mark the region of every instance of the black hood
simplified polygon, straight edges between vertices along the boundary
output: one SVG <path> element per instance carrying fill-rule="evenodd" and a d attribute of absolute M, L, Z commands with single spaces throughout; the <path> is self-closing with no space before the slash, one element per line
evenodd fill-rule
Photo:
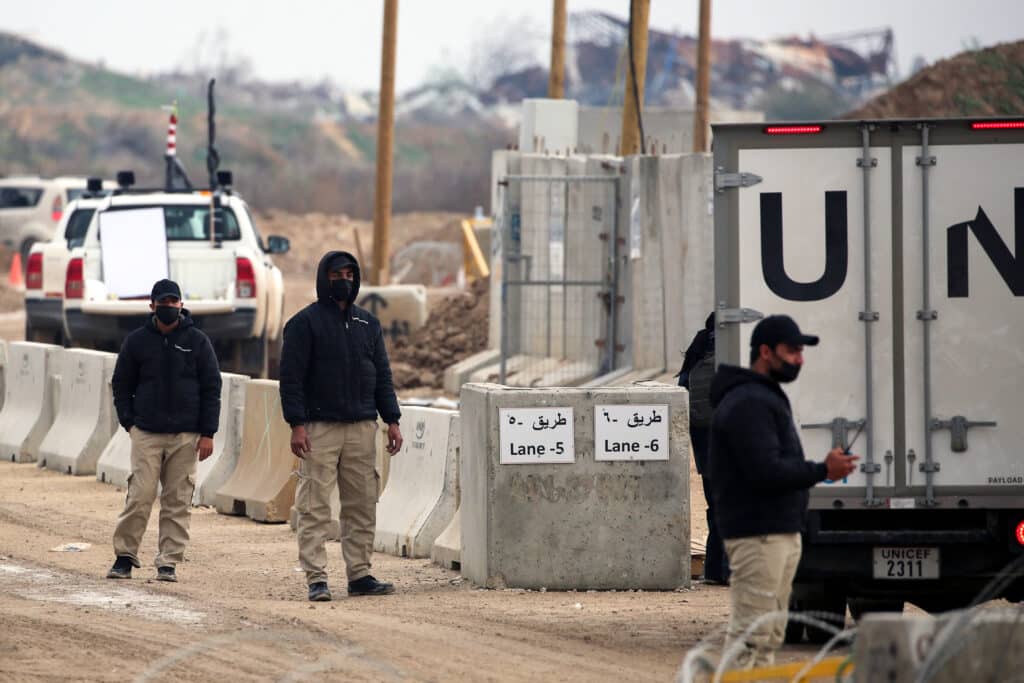
<path fill-rule="evenodd" d="M 194 322 L 188 309 L 183 307 L 181 310 L 181 315 L 178 326 L 175 329 L 175 331 L 181 331 L 194 326 Z M 148 319 L 145 327 L 150 330 L 158 334 L 162 334 L 156 324 L 156 316 L 151 314 Z"/>
<path fill-rule="evenodd" d="M 710 396 L 712 404 L 715 408 L 729 392 L 739 386 L 752 383 L 758 383 L 763 384 L 779 394 L 788 402 L 788 397 L 775 380 L 749 369 L 731 365 L 721 364 L 712 382 L 710 389 Z"/>
<path fill-rule="evenodd" d="M 332 303 L 328 278 L 328 268 L 335 259 L 341 259 L 348 266 L 354 269 L 354 276 L 353 287 L 349 299 L 346 303 L 353 304 L 358 296 L 361 280 L 361 273 L 358 261 L 351 253 L 343 251 L 331 251 L 324 254 L 318 265 L 316 279 L 316 293 L 319 301 L 328 303 Z"/>

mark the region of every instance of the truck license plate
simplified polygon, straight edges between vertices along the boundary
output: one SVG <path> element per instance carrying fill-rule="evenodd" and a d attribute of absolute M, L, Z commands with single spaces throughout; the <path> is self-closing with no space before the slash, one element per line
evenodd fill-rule
<path fill-rule="evenodd" d="M 940 575 L 939 566 L 939 549 L 924 547 L 874 547 L 873 552 L 873 575 L 875 579 L 905 580 L 930 579 L 938 579 Z"/>

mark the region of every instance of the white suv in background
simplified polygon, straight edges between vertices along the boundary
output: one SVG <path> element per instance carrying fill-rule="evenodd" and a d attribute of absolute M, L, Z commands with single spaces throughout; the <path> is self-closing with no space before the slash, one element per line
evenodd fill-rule
<path fill-rule="evenodd" d="M 32 245 L 37 242 L 45 242 L 51 240 L 68 204 L 87 191 L 87 178 L 61 177 L 50 179 L 25 176 L 0 178 L 0 242 L 12 249 L 20 251 L 23 263 L 27 262 Z M 105 182 L 103 186 L 109 189 L 113 187 L 113 183 Z"/>
<path fill-rule="evenodd" d="M 185 304 L 197 326 L 211 338 L 223 369 L 266 378 L 278 359 L 283 327 L 284 291 L 282 275 L 270 255 L 285 253 L 290 248 L 287 238 L 271 236 L 267 244 L 260 238 L 245 201 L 228 190 L 217 192 L 212 239 L 210 215 L 213 196 L 209 190 L 171 191 L 119 190 L 96 206 L 82 245 L 71 250 L 66 272 L 63 312 L 65 333 L 73 344 L 116 350 L 127 333 L 143 324 L 150 316 L 148 295 L 123 299 L 110 292 L 104 281 L 101 224 L 103 216 L 115 212 L 158 208 L 162 210 L 167 249 L 167 272 L 181 287 Z"/>

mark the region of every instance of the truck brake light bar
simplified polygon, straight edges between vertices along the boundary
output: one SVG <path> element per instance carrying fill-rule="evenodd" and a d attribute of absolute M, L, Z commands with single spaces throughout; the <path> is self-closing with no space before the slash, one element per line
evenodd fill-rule
<path fill-rule="evenodd" d="M 819 125 L 782 125 L 778 126 L 768 126 L 763 129 L 763 132 L 768 135 L 797 135 L 816 134 L 822 132 L 825 126 Z"/>
<path fill-rule="evenodd" d="M 977 121 L 970 124 L 971 130 L 1001 130 L 1024 129 L 1024 120 L 1018 120 L 1016 121 Z"/>

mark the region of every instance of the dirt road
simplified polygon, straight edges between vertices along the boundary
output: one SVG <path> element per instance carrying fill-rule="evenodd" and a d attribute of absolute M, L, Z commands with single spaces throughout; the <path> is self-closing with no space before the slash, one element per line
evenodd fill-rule
<path fill-rule="evenodd" d="M 313 606 L 305 600 L 304 576 L 298 572 L 294 536 L 286 525 L 264 525 L 198 508 L 192 518 L 192 543 L 177 584 L 156 583 L 152 566 L 144 566 L 129 583 L 102 579 L 112 559 L 110 537 L 125 492 L 87 477 L 69 477 L 28 465 L 0 464 L 0 680 L 130 680 L 145 674 L 144 680 L 490 680 L 671 680 L 687 647 L 724 623 L 728 610 L 726 589 L 698 585 L 689 592 L 627 592 L 571 593 L 480 590 L 428 562 L 375 555 L 375 575 L 396 582 L 398 594 L 384 599 L 350 599 L 338 594 L 343 570 L 337 543 L 329 549 L 336 601 Z M 158 514 L 155 510 L 142 549 L 144 564 L 154 555 Z M 71 541 L 93 544 L 84 552 L 55 552 L 50 549 Z"/>

